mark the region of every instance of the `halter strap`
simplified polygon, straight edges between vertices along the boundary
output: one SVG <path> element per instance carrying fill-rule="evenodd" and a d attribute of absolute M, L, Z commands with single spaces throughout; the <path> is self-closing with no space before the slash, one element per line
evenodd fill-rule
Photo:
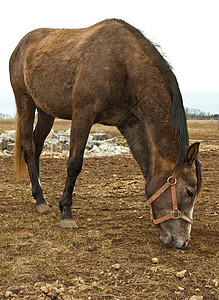
<path fill-rule="evenodd" d="M 167 182 L 153 195 L 148 199 L 148 202 L 150 206 L 150 210 L 151 220 L 156 225 L 170 219 L 178 219 L 180 218 L 192 224 L 192 219 L 187 216 L 184 214 L 179 210 L 178 209 L 176 193 L 176 189 L 175 186 L 177 182 L 177 179 L 171 176 L 169 178 L 168 176 Z M 154 217 L 153 213 L 152 206 L 151 204 L 166 190 L 169 188 L 170 187 L 171 187 L 171 191 L 172 201 L 173 211 L 170 213 L 162 217 L 155 220 Z"/>

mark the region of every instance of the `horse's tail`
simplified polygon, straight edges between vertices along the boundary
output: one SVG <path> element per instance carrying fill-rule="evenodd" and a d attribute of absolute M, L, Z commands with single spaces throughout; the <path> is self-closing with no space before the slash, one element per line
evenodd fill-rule
<path fill-rule="evenodd" d="M 21 135 L 20 118 L 18 113 L 17 111 L 16 118 L 16 130 L 15 145 L 15 149 L 14 168 L 17 179 L 21 181 L 22 180 L 26 177 L 27 171 L 27 169 L 26 164 L 24 158 L 24 154 L 21 145 Z"/>

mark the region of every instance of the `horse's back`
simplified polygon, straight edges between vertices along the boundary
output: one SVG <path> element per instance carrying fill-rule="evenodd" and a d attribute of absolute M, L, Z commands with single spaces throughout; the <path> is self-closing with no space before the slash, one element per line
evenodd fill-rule
<path fill-rule="evenodd" d="M 93 103 L 93 107 L 97 112 L 106 111 L 119 103 L 121 106 L 130 100 L 131 89 L 135 89 L 136 93 L 139 86 L 145 85 L 144 89 L 151 85 L 159 85 L 165 81 L 159 73 L 158 69 L 153 62 L 154 58 L 151 52 L 151 44 L 147 42 L 135 28 L 128 24 L 120 20 L 105 20 L 90 27 L 82 29 L 38 29 L 31 32 L 23 38 L 14 52 L 11 59 L 11 73 L 12 81 L 16 82 L 20 82 L 20 88 L 26 90 L 32 97 L 36 105 L 45 111 L 49 114 L 63 118 L 71 119 L 72 115 L 72 106 L 76 105 L 84 107 L 88 103 Z M 152 84 L 150 84 L 149 77 L 154 78 Z M 76 101 L 77 98 L 83 99 L 83 101 Z M 147 82 L 145 82 L 145 76 L 147 76 Z M 153 72 L 153 76 L 149 75 Z M 12 79 L 16 76 L 16 80 Z"/>

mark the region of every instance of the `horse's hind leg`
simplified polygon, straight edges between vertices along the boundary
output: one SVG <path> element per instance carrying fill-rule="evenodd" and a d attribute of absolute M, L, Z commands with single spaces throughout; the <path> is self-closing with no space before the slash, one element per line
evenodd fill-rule
<path fill-rule="evenodd" d="M 32 187 L 32 194 L 36 201 L 36 208 L 40 213 L 44 213 L 48 211 L 49 207 L 45 199 L 44 200 L 43 192 L 40 186 L 38 178 L 38 174 L 35 162 L 35 148 L 33 138 L 33 126 L 35 115 L 35 105 L 31 97 L 26 93 L 22 95 L 17 96 L 15 92 L 16 101 L 17 103 L 17 107 L 20 123 L 20 127 L 19 129 L 21 133 L 21 142 L 24 155 L 24 158 L 28 168 L 31 183 Z"/>
<path fill-rule="evenodd" d="M 38 176 L 39 176 L 39 158 L 43 148 L 44 142 L 52 127 L 54 122 L 54 117 L 51 116 L 46 113 L 40 109 L 38 107 L 38 119 L 36 127 L 34 131 L 34 135 L 35 153 L 35 164 Z"/>
<path fill-rule="evenodd" d="M 74 187 L 77 177 L 81 171 L 82 167 L 84 150 L 91 126 L 93 125 L 94 119 L 90 110 L 86 108 L 86 111 L 77 111 L 77 113 L 73 113 L 71 131 L 70 148 L 70 152 L 68 161 L 67 172 L 68 174 L 64 191 L 59 204 L 61 212 L 61 216 L 60 225 L 63 228 L 78 228 L 73 218 L 71 210 L 72 200 L 72 195 Z"/>

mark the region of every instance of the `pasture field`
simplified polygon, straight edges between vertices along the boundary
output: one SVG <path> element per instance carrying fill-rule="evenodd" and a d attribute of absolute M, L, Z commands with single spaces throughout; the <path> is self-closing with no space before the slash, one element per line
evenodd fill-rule
<path fill-rule="evenodd" d="M 41 182 L 44 194 L 51 207 L 51 212 L 46 215 L 39 215 L 35 210 L 28 179 L 21 183 L 16 181 L 13 171 L 13 156 L 0 155 L 0 299 L 4 299 L 5 295 L 15 299 L 163 299 L 189 299 L 193 296 L 203 296 L 203 299 L 219 299 L 219 276 L 218 260 L 219 238 L 218 226 L 219 202 L 219 133 L 217 121 L 188 121 L 190 140 L 201 140 L 199 159 L 202 165 L 203 177 L 202 193 L 196 201 L 194 212 L 194 224 L 192 228 L 191 240 L 186 249 L 182 250 L 164 246 L 158 239 L 158 231 L 150 224 L 150 215 L 144 194 L 144 179 L 138 166 L 131 155 L 85 159 L 82 171 L 77 181 L 73 197 L 73 213 L 79 228 L 75 230 L 65 230 L 58 227 L 59 215 L 58 202 L 63 190 L 66 176 L 66 158 L 41 157 Z M 91 131 L 103 130 L 117 137 L 119 142 L 126 143 L 116 129 L 95 125 Z M 14 128 L 14 120 L 0 120 L 0 132 Z M 55 131 L 70 128 L 70 122 L 57 120 L 54 125 Z M 177 272 L 187 270 L 182 278 L 177 278 Z M 14 290 L 17 294 L 7 293 L 7 289 Z M 156 257 L 156 264 L 151 260 Z"/>

